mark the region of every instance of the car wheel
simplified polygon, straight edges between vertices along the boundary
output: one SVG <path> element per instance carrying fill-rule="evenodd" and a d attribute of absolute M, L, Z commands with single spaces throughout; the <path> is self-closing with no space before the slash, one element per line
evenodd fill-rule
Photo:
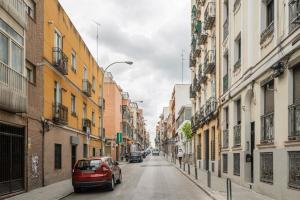
<path fill-rule="evenodd" d="M 109 190 L 113 191 L 115 187 L 115 181 L 113 176 L 110 184 L 109 189 Z"/>
<path fill-rule="evenodd" d="M 120 172 L 119 178 L 117 182 L 119 184 L 123 183 L 122 182 L 122 174 L 120 170 Z"/>
<path fill-rule="evenodd" d="M 74 193 L 80 193 L 81 191 L 81 189 L 76 187 L 72 188 L 74 189 Z"/>

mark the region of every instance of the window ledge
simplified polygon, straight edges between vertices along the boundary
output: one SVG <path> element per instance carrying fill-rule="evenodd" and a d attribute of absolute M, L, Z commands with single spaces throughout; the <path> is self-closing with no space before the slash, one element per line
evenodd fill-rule
<path fill-rule="evenodd" d="M 232 149 L 232 151 L 237 151 L 242 150 L 242 147 L 240 146 L 234 146 L 230 149 Z"/>
<path fill-rule="evenodd" d="M 260 45 L 264 46 L 268 44 L 269 44 L 270 41 L 272 41 L 274 34 L 274 22 L 272 22 L 261 34 Z M 268 38 L 271 38 L 269 41 Z"/>
<path fill-rule="evenodd" d="M 72 112 L 71 114 L 73 117 L 77 117 L 77 113 L 76 112 Z"/>
<path fill-rule="evenodd" d="M 221 151 L 224 152 L 229 152 L 231 150 L 227 147 L 222 147 Z"/>
<path fill-rule="evenodd" d="M 273 144 L 275 143 L 269 143 L 267 144 L 258 144 L 256 145 L 258 149 L 272 148 L 273 148 L 277 147 Z"/>
<path fill-rule="evenodd" d="M 300 146 L 300 140 L 289 140 L 284 142 L 284 146 L 288 147 L 289 146 Z"/>

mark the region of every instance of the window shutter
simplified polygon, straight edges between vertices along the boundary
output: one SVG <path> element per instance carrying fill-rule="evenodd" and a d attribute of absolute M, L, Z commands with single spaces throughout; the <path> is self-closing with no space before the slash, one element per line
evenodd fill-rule
<path fill-rule="evenodd" d="M 298 66 L 294 69 L 294 73 L 293 82 L 294 82 L 293 89 L 293 94 L 294 92 L 293 99 L 294 103 L 300 103 L 300 66 Z"/>
<path fill-rule="evenodd" d="M 264 91 L 265 95 L 264 102 L 264 106 L 265 114 L 268 114 L 273 112 L 274 110 L 274 80 L 271 81 L 264 86 Z"/>

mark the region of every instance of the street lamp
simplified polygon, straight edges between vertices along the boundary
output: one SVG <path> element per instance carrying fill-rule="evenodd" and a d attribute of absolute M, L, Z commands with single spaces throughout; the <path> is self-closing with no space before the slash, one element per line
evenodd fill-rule
<path fill-rule="evenodd" d="M 104 69 L 102 81 L 101 94 L 101 135 L 102 143 L 103 145 L 103 141 L 105 144 L 104 132 L 103 128 L 104 128 L 103 120 L 104 116 L 104 98 L 103 94 L 104 88 L 104 80 L 106 71 L 113 65 L 118 64 L 124 64 L 131 65 L 134 63 L 131 61 L 116 61 L 118 62 L 114 62 L 110 64 Z M 105 147 L 106 146 L 102 145 L 102 150 L 103 156 L 105 153 Z"/>

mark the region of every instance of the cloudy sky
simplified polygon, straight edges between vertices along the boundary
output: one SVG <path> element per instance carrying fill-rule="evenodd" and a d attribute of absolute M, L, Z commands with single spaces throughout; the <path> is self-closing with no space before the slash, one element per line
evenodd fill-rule
<path fill-rule="evenodd" d="M 85 41 L 95 58 L 97 57 L 97 27 L 95 21 L 101 24 L 99 31 L 99 63 L 103 68 L 112 62 L 117 61 L 130 60 L 135 63 L 131 68 L 126 65 L 116 65 L 111 68 L 114 78 L 124 91 L 128 91 L 133 101 L 142 100 L 145 102 L 139 105 L 144 109 L 144 113 L 148 129 L 153 140 L 155 136 L 155 125 L 162 110 L 163 106 L 167 106 L 171 95 L 172 89 L 175 83 L 181 83 L 181 54 L 184 49 L 184 83 L 188 83 L 190 78 L 190 74 L 188 66 L 188 56 L 190 41 L 190 0 L 60 0 L 60 2 Z"/>

